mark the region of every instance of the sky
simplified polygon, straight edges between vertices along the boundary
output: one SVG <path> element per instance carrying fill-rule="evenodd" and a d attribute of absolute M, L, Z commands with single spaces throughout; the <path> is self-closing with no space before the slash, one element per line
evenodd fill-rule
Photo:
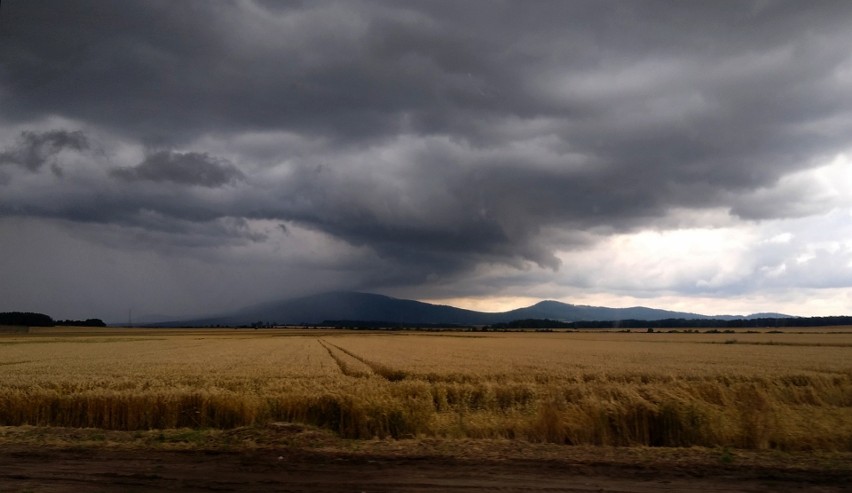
<path fill-rule="evenodd" d="M 547 300 L 619 307 L 639 305 L 709 314 L 742 314 L 771 311 L 804 316 L 852 315 L 852 1 L 419 1 L 127 1 L 9 0 L 0 6 L 0 311 L 39 311 L 57 318 L 126 319 L 129 314 L 186 317 L 224 312 L 251 304 L 333 290 L 360 290 L 493 312 Z"/>

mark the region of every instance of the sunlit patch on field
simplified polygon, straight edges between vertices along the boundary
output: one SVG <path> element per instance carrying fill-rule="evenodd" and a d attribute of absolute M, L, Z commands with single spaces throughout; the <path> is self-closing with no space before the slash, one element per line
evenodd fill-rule
<path fill-rule="evenodd" d="M 127 430 L 177 428 L 226 428 L 282 421 L 319 425 L 351 438 L 438 436 L 480 438 L 503 438 L 571 444 L 677 446 L 725 446 L 760 449 L 852 451 L 852 336 L 848 333 L 800 334 L 789 333 L 685 334 L 607 333 L 546 333 L 458 334 L 255 331 L 116 331 L 9 334 L 0 337 L 0 425 L 72 426 Z"/>

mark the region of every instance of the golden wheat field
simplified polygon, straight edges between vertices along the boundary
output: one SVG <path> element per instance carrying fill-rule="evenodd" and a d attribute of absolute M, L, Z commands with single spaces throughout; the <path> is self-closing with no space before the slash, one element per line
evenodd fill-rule
<path fill-rule="evenodd" d="M 282 421 L 305 423 L 330 429 L 347 438 L 404 437 L 505 438 L 537 442 L 629 446 L 723 446 L 758 449 L 852 451 L 852 330 L 772 333 L 638 333 L 589 332 L 449 333 L 265 330 L 209 330 L 55 329 L 0 335 L 0 425 L 66 426 L 129 430 L 177 428 L 228 428 Z"/>

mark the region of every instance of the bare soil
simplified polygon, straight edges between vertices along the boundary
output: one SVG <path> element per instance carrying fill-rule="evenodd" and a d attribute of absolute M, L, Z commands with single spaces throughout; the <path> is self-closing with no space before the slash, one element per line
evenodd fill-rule
<path fill-rule="evenodd" d="M 335 492 L 650 492 L 698 491 L 715 492 L 852 492 L 852 457 L 848 454 L 788 454 L 731 450 L 574 447 L 504 441 L 462 440 L 403 440 L 343 441 L 321 431 L 290 425 L 223 431 L 170 430 L 135 433 L 55 428 L 0 427 L 0 492 L 130 492 L 163 491 L 279 492 L 292 491 Z"/>

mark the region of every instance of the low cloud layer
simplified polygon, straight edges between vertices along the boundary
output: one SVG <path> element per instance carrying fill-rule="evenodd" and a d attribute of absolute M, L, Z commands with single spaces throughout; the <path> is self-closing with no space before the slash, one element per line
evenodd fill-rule
<path fill-rule="evenodd" d="M 92 248 L 128 253 L 144 247 L 165 264 L 202 261 L 214 266 L 240 261 L 286 278 L 310 265 L 318 280 L 297 290 L 272 277 L 233 295 L 235 304 L 328 288 L 359 289 L 438 299 L 530 295 L 560 298 L 590 292 L 636 297 L 727 296 L 783 291 L 786 300 L 798 289 L 850 289 L 849 246 L 841 236 L 852 206 L 848 156 L 852 146 L 852 56 L 849 51 L 852 4 L 764 1 L 695 5 L 648 1 L 603 5 L 598 2 L 542 3 L 534 6 L 497 2 L 401 4 L 394 2 L 121 2 L 4 3 L 0 24 L 0 105 L 0 215 L 7 219 L 0 235 L 16 235 L 9 225 L 30 221 L 29 234 L 49 229 L 59 242 L 81 224 Z M 639 248 L 613 264 L 636 269 L 634 284 L 620 282 L 600 255 L 614 256 L 613 241 L 637 242 L 651 233 L 691 247 L 671 250 L 655 264 Z M 678 232 L 747 237 L 751 247 L 705 251 Z M 837 233 L 834 252 L 795 263 L 827 242 L 807 225 L 831 225 Z M 783 255 L 754 245 L 784 232 L 795 238 Z M 201 286 L 185 298 L 202 301 L 209 293 Z M 838 310 L 852 310 L 852 303 L 836 293 Z"/>

